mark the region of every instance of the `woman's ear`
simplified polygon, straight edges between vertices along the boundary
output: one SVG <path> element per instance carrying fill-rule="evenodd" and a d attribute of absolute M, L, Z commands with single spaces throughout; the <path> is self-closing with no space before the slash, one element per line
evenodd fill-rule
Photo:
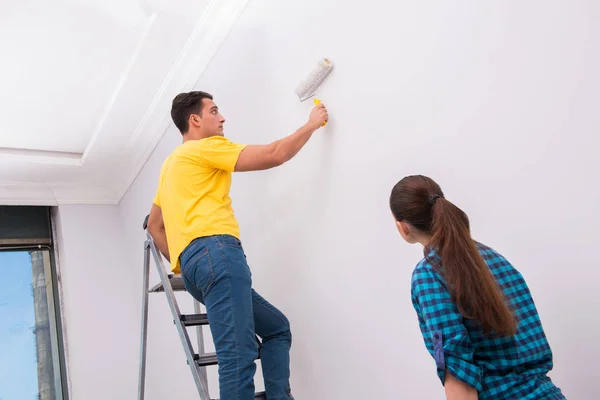
<path fill-rule="evenodd" d="M 403 239 L 410 243 L 409 238 L 409 237 L 411 233 L 411 229 L 410 225 L 405 222 L 401 221 L 396 221 L 397 228 L 399 232 Z"/>

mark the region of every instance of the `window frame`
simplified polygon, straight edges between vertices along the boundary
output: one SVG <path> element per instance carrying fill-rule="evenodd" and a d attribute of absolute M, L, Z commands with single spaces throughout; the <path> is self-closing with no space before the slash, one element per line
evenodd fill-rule
<path fill-rule="evenodd" d="M 46 209 L 49 237 L 31 238 L 12 238 L 8 237 L 0 238 L 0 252 L 31 251 L 39 250 L 42 251 L 47 251 L 49 264 L 47 269 L 50 273 L 50 278 L 46 277 L 47 281 L 51 284 L 51 294 L 52 298 L 48 300 L 48 306 L 53 308 L 51 312 L 53 315 L 52 321 L 56 334 L 56 343 L 52 343 L 57 348 L 59 375 L 60 386 L 55 388 L 55 392 L 59 396 L 57 400 L 69 400 L 68 370 L 66 359 L 67 352 L 65 334 L 65 326 L 63 318 L 62 301 L 62 289 L 58 261 L 58 254 L 56 222 L 56 207 L 44 206 L 32 206 Z M 0 206 L 5 209 L 12 206 Z M 56 370 L 54 380 L 57 381 Z M 53 360 L 54 365 L 57 360 Z M 6 230 L 10 231 L 10 227 Z"/>

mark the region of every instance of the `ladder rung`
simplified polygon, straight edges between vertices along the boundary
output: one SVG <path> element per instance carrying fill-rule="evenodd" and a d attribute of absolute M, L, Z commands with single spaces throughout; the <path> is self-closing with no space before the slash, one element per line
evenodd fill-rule
<path fill-rule="evenodd" d="M 206 353 L 201 355 L 197 354 L 194 354 L 193 357 L 194 361 L 201 367 L 213 365 L 217 365 L 218 361 L 216 353 Z M 259 352 L 256 359 L 260 359 L 260 354 Z"/>
<path fill-rule="evenodd" d="M 256 392 L 254 399 L 257 400 L 265 400 L 267 399 L 266 394 L 266 392 L 258 392 L 257 394 Z M 218 399 L 211 399 L 214 400 L 220 400 Z"/>
<path fill-rule="evenodd" d="M 181 315 L 181 320 L 184 326 L 191 326 L 208 325 L 209 323 L 208 319 L 207 314 L 188 314 L 186 315 Z"/>
<path fill-rule="evenodd" d="M 199 366 L 201 367 L 213 365 L 217 365 L 218 361 L 216 353 L 208 353 L 201 355 L 196 354 L 195 353 L 194 358 Z"/>
<path fill-rule="evenodd" d="M 174 275 L 170 274 L 172 275 L 168 275 L 170 283 L 172 287 L 173 291 L 186 291 L 186 290 L 182 277 L 179 275 Z M 163 284 L 160 282 L 157 284 L 148 291 L 151 292 L 156 293 L 159 292 L 164 292 Z"/>

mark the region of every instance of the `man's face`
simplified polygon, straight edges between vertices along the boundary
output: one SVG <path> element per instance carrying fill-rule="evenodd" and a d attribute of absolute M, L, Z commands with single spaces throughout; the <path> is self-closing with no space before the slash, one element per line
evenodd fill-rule
<path fill-rule="evenodd" d="M 223 126 L 225 121 L 224 117 L 220 114 L 218 108 L 213 100 L 207 99 L 203 99 L 202 113 L 202 117 L 199 121 L 200 127 L 204 135 L 202 136 L 223 136 L 224 134 Z"/>

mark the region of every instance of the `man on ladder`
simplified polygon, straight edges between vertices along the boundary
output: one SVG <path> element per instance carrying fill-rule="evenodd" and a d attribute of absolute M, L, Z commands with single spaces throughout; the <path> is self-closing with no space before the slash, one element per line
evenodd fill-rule
<path fill-rule="evenodd" d="M 263 170 L 279 166 L 293 158 L 313 135 L 328 119 L 327 109 L 321 103 L 311 111 L 308 122 L 291 135 L 266 145 L 245 145 L 233 143 L 224 137 L 223 130 L 224 120 L 210 94 L 199 91 L 178 94 L 173 100 L 171 114 L 173 121 L 183 136 L 183 141 L 167 158 L 162 165 L 158 186 L 148 219 L 147 229 L 157 247 L 171 265 L 171 271 L 176 274 L 181 273 L 186 289 L 196 300 L 205 305 L 218 361 L 220 400 L 254 400 L 254 377 L 258 352 L 257 334 L 262 340 L 260 355 L 267 400 L 293 400 L 289 384 L 291 335 L 289 322 L 286 316 L 252 289 L 251 273 L 240 240 L 240 234 L 229 196 L 232 172 Z"/>

